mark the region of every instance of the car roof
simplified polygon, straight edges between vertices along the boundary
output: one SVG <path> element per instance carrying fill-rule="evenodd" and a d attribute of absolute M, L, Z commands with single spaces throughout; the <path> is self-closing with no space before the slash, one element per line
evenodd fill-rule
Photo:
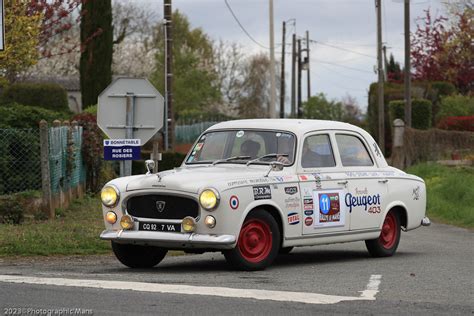
<path fill-rule="evenodd" d="M 325 130 L 336 129 L 349 130 L 361 133 L 362 129 L 356 126 L 346 123 L 336 121 L 301 119 L 247 119 L 243 120 L 235 120 L 218 123 L 209 128 L 208 130 L 225 129 L 261 129 L 280 130 L 292 132 L 298 135 L 317 130 Z"/>

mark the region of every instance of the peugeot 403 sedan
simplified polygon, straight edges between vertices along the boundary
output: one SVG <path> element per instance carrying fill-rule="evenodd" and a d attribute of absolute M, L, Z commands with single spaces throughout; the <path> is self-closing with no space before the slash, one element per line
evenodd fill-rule
<path fill-rule="evenodd" d="M 154 267 L 164 258 L 168 250 L 180 249 L 191 252 L 221 251 L 233 267 L 244 270 L 260 270 L 270 265 L 279 253 L 288 253 L 295 247 L 358 241 L 365 241 L 369 254 L 375 257 L 391 256 L 396 252 L 402 232 L 431 224 L 425 215 L 426 203 L 426 188 L 423 180 L 388 165 L 374 139 L 364 130 L 349 124 L 331 121 L 287 119 L 250 119 L 219 123 L 206 130 L 196 141 L 180 167 L 173 170 L 152 173 L 153 161 L 147 161 L 148 174 L 118 178 L 106 184 L 101 193 L 105 229 L 99 237 L 111 241 L 113 251 L 120 262 L 131 268 Z"/>

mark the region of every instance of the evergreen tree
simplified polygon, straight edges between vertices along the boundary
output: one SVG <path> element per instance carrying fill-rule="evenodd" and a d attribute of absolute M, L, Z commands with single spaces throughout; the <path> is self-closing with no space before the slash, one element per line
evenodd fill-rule
<path fill-rule="evenodd" d="M 102 0 L 98 1 L 88 0 L 82 0 L 81 19 L 81 41 L 80 78 L 83 108 L 97 103 L 98 95 L 110 84 L 112 75 L 111 69 L 113 50 L 112 4 L 110 0 Z"/>

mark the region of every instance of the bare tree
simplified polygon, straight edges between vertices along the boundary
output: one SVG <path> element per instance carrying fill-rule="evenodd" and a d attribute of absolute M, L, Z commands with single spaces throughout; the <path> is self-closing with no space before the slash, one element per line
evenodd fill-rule
<path fill-rule="evenodd" d="M 266 117 L 268 106 L 270 102 L 270 60 L 266 54 L 257 54 L 248 58 L 243 70 L 243 78 L 240 97 L 239 96 L 238 111 L 239 116 L 245 118 L 253 118 Z"/>
<path fill-rule="evenodd" d="M 219 111 L 224 114 L 231 116 L 237 115 L 238 111 L 238 107 L 242 84 L 243 76 L 243 68 L 242 61 L 244 58 L 242 51 L 241 46 L 235 43 L 224 42 L 222 40 L 214 45 L 214 63 L 216 70 L 216 84 L 222 94 L 222 102 Z"/>
<path fill-rule="evenodd" d="M 342 99 L 341 101 L 342 105 L 342 121 L 352 124 L 360 126 L 362 123 L 364 118 L 364 114 L 359 106 L 357 101 L 356 98 L 348 94 L 346 94 Z"/>
<path fill-rule="evenodd" d="M 154 57 L 156 53 L 156 48 L 153 42 L 153 33 L 154 21 L 158 20 L 157 15 L 148 6 L 138 6 L 130 2 L 118 1 L 113 1 L 113 8 L 114 42 L 114 51 L 112 68 L 113 74 L 127 75 L 132 76 L 147 76 L 153 72 L 155 62 Z M 49 77 L 53 74 L 55 76 L 62 77 L 77 76 L 79 68 L 80 50 L 81 45 L 80 40 L 79 24 L 74 23 L 74 17 L 69 17 L 71 20 L 69 30 L 61 32 L 48 40 L 48 49 L 50 57 L 46 58 L 41 58 L 38 63 L 22 75 L 25 77 Z"/>

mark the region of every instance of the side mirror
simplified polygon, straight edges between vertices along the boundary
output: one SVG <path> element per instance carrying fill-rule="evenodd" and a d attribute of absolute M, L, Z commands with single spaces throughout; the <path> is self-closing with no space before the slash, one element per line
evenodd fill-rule
<path fill-rule="evenodd" d="M 280 162 L 276 161 L 271 163 L 271 167 L 272 171 L 282 171 L 284 167 L 284 164 Z"/>

